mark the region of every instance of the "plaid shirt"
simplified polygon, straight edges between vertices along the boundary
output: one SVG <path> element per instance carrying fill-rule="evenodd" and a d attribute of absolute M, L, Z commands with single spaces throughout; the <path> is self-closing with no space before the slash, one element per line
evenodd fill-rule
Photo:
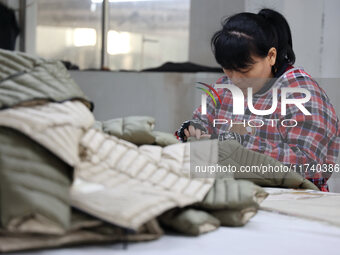
<path fill-rule="evenodd" d="M 328 191 L 327 181 L 331 174 L 330 167 L 334 167 L 338 154 L 340 145 L 339 138 L 340 133 L 338 128 L 339 122 L 333 106 L 325 92 L 303 69 L 290 66 L 275 82 L 270 89 L 262 93 L 262 90 L 253 95 L 253 105 L 255 109 L 262 110 L 271 108 L 272 104 L 272 88 L 278 87 L 278 102 L 277 109 L 270 115 L 261 116 L 252 114 L 248 109 L 247 101 L 245 96 L 245 115 L 232 115 L 233 109 L 232 105 L 233 101 L 231 92 L 227 89 L 216 89 L 223 103 L 216 106 L 211 97 L 207 97 L 207 115 L 201 115 L 201 106 L 196 109 L 193 114 L 193 119 L 197 120 L 207 129 L 210 134 L 220 134 L 229 130 L 229 124 L 217 124 L 213 128 L 213 119 L 222 119 L 231 120 L 238 122 L 247 121 L 252 119 L 263 120 L 264 125 L 256 128 L 255 132 L 241 135 L 242 145 L 252 150 L 266 154 L 290 167 L 294 165 L 296 170 L 301 170 L 300 174 L 311 181 L 323 191 Z M 294 104 L 287 104 L 286 111 L 286 115 L 281 115 L 281 96 L 280 89 L 284 87 L 297 87 L 307 89 L 311 94 L 311 98 L 308 102 L 304 103 L 304 106 L 312 115 L 305 115 Z M 297 125 L 294 127 L 285 127 L 281 125 L 281 120 L 292 119 L 296 120 Z M 223 76 L 215 83 L 224 84 L 232 83 L 227 76 Z M 286 98 L 302 98 L 306 96 L 301 93 L 289 93 Z M 267 119 L 278 119 L 275 125 Z M 325 171 L 315 171 L 319 167 L 324 167 Z M 257 124 L 253 121 L 253 126 Z"/>

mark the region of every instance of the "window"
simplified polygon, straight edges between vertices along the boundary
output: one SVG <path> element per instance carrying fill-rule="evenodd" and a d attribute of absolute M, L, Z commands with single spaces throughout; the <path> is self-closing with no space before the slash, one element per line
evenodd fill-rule
<path fill-rule="evenodd" d="M 107 46 L 104 65 L 113 70 L 141 70 L 146 68 L 159 66 L 168 61 L 179 62 L 188 61 L 189 28 L 190 0 L 109 0 L 108 9 L 108 21 L 106 34 Z M 66 60 L 78 65 L 81 69 L 92 68 L 100 68 L 101 56 L 102 10 L 103 1 L 99 0 L 38 0 L 37 39 L 37 54 L 43 57 Z"/>
<path fill-rule="evenodd" d="M 181 62 L 188 60 L 189 22 L 190 0 L 160 0 L 138 1 L 118 1 L 109 1 L 109 22 L 108 41 L 107 46 L 109 55 L 108 60 L 108 64 L 111 69 L 133 69 L 138 70 L 146 68 L 158 66 L 168 61 Z"/>
<path fill-rule="evenodd" d="M 36 51 L 38 55 L 43 57 L 62 60 L 69 61 L 83 69 L 90 68 L 99 68 L 100 64 L 101 30 L 101 4 L 92 4 L 92 0 L 37 0 L 37 20 L 36 43 Z"/>

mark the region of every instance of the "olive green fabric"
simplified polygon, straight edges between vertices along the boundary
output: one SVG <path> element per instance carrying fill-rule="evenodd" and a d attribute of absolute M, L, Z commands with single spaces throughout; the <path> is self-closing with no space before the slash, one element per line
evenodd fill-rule
<path fill-rule="evenodd" d="M 222 178 L 233 176 L 236 179 L 241 179 L 250 181 L 260 186 L 269 187 L 295 188 L 306 189 L 319 190 L 318 187 L 298 173 L 290 169 L 286 169 L 290 171 L 274 171 L 244 172 L 240 171 L 241 166 L 247 166 L 259 169 L 264 166 L 269 166 L 281 168 L 285 166 L 282 163 L 267 155 L 246 148 L 235 140 L 227 140 L 223 141 L 218 141 L 218 150 L 219 156 L 218 164 L 221 166 L 235 166 L 236 171 L 231 173 L 216 173 L 213 177 Z M 199 140 L 194 137 L 190 137 L 187 142 L 196 142 L 200 140 L 210 139 L 207 137 L 203 137 Z"/>
<path fill-rule="evenodd" d="M 268 195 L 262 188 L 249 181 L 243 180 L 235 180 L 231 178 L 216 179 L 214 185 L 210 190 L 202 201 L 188 207 L 170 210 L 159 217 L 160 223 L 172 229 L 184 234 L 191 235 L 197 235 L 214 230 L 219 226 L 243 226 L 256 214 L 260 204 Z"/>
<path fill-rule="evenodd" d="M 91 109 L 93 108 L 93 105 L 87 98 L 75 82 L 71 78 L 63 64 L 59 61 L 47 60 L 40 58 L 31 56 L 24 53 L 8 51 L 0 49 L 0 109 L 4 109 L 19 105 L 29 105 L 42 104 L 48 102 L 60 102 L 72 99 L 79 99 Z"/>
<path fill-rule="evenodd" d="M 237 171 L 233 174 L 233 178 L 225 178 L 225 173 L 213 175 L 216 179 L 214 185 L 210 190 L 202 201 L 192 206 L 196 209 L 187 208 L 174 210 L 166 213 L 160 217 L 160 222 L 166 226 L 185 234 L 194 235 L 199 235 L 201 226 L 210 226 L 209 231 L 213 230 L 213 226 L 218 227 L 217 220 L 221 226 L 243 226 L 257 213 L 260 204 L 268 195 L 266 191 L 257 185 L 292 188 L 310 189 L 319 190 L 316 186 L 297 173 L 291 172 L 257 173 L 253 175 L 239 171 L 241 166 L 258 166 L 262 165 L 283 166 L 280 162 L 268 156 L 248 149 L 244 147 L 235 140 L 218 141 L 218 164 L 222 166 L 236 166 Z M 187 142 L 197 142 L 198 140 L 194 137 L 190 137 Z M 209 139 L 203 137 L 201 140 Z"/>
<path fill-rule="evenodd" d="M 94 126 L 97 130 L 101 130 L 106 133 L 128 141 L 133 143 L 137 145 L 152 144 L 158 145 L 164 147 L 168 145 L 174 144 L 179 142 L 173 134 L 153 130 L 155 125 L 155 118 L 148 116 L 129 116 L 121 118 L 117 118 L 101 122 L 97 121 Z"/>
<path fill-rule="evenodd" d="M 200 210 L 190 208 L 186 208 L 182 209 L 177 208 L 168 211 L 160 216 L 159 219 L 160 223 L 165 226 L 183 234 L 195 236 L 208 232 L 212 231 L 216 229 L 220 226 L 220 221 L 207 212 Z"/>
<path fill-rule="evenodd" d="M 147 144 L 151 144 L 155 142 L 155 138 L 152 132 L 155 122 L 154 118 L 146 116 L 128 116 L 128 117 L 112 119 L 107 121 L 102 122 L 102 127 L 104 132 L 117 137 L 128 141 L 133 143 L 137 145 Z"/>
<path fill-rule="evenodd" d="M 220 221 L 221 225 L 226 226 L 243 226 L 256 214 L 260 204 L 268 195 L 268 193 L 260 187 L 249 181 L 243 180 L 235 180 L 231 178 L 226 178 L 222 179 L 216 179 L 213 187 L 207 194 L 204 200 L 196 205 L 197 208 L 206 210 L 212 215 Z"/>
<path fill-rule="evenodd" d="M 50 235 L 22 233 L 9 233 L 5 230 L 0 228 L 0 253 L 28 250 L 33 250 L 45 248 L 51 248 L 83 244 L 94 244 L 118 242 L 148 241 L 157 239 L 164 233 L 156 220 L 152 220 L 146 223 L 135 232 L 130 232 L 118 227 L 111 225 L 78 211 L 73 210 L 70 227 L 66 233 L 62 235 Z"/>
<path fill-rule="evenodd" d="M 226 226 L 233 227 L 243 226 L 254 216 L 255 216 L 258 210 L 257 208 L 248 207 L 240 210 L 234 210 L 230 209 L 226 210 L 217 210 L 210 213 L 220 221 L 222 226 Z"/>
<path fill-rule="evenodd" d="M 208 222 L 211 227 L 217 218 L 220 225 L 225 226 L 243 226 L 256 214 L 260 204 L 268 195 L 266 191 L 257 185 L 266 186 L 308 189 L 319 190 L 314 184 L 307 180 L 297 173 L 293 172 L 286 172 L 243 173 L 239 171 L 241 166 L 258 166 L 262 165 L 283 166 L 280 162 L 268 156 L 248 149 L 244 147 L 236 141 L 232 140 L 218 141 L 218 164 L 222 166 L 236 166 L 237 171 L 231 174 L 234 178 L 229 177 L 225 178 L 225 173 L 212 175 L 216 178 L 214 185 L 210 190 L 202 201 L 192 206 L 196 211 L 186 208 L 168 212 L 160 218 L 161 223 L 178 231 L 186 234 L 193 235 L 199 234 L 199 228 Z M 197 142 L 198 140 L 194 137 L 190 137 L 187 142 Z M 201 140 L 209 139 L 203 137 Z"/>
<path fill-rule="evenodd" d="M 73 169 L 40 145 L 24 135 L 12 129 L 0 127 L 0 226 L 10 232 L 21 232 L 59 234 L 63 233 L 70 227 L 70 202 L 69 189 L 71 185 Z"/>
<path fill-rule="evenodd" d="M 243 209 L 249 207 L 253 207 L 258 208 L 260 203 L 268 196 L 268 193 L 262 188 L 249 181 L 243 180 L 235 180 L 231 178 L 226 178 L 224 179 L 216 179 L 214 185 L 207 194 L 204 199 L 204 200 L 197 204 L 198 207 L 203 209 L 210 210 L 215 210 L 234 209 L 232 210 Z"/>
<path fill-rule="evenodd" d="M 158 239 L 163 233 L 156 220 L 153 219 L 143 225 L 135 232 L 130 232 L 122 228 L 114 226 L 77 211 L 71 211 L 69 190 L 72 183 L 73 169 L 53 154 L 40 145 L 16 130 L 0 126 L 0 252 L 10 252 L 24 250 L 57 247 L 68 245 L 109 242 L 134 241 L 144 241 Z"/>
<path fill-rule="evenodd" d="M 261 186 L 274 187 L 294 188 L 318 190 L 318 187 L 300 175 L 300 174 L 290 170 L 286 172 L 284 171 L 250 172 L 245 172 L 239 171 L 241 166 L 245 166 L 258 167 L 259 170 L 261 166 L 283 167 L 283 164 L 269 156 L 246 148 L 234 140 L 227 140 L 225 141 L 219 141 L 219 164 L 227 166 L 229 165 L 236 166 L 237 171 L 233 174 L 235 179 L 243 179 L 252 181 L 252 182 Z"/>

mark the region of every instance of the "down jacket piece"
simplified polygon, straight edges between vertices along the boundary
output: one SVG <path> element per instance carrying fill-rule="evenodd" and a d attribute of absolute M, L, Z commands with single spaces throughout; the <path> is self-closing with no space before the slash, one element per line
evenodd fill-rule
<path fill-rule="evenodd" d="M 262 186 L 273 187 L 294 188 L 318 190 L 320 189 L 310 181 L 304 178 L 298 173 L 288 168 L 284 171 L 264 171 L 263 166 L 279 167 L 283 167 L 282 163 L 269 156 L 246 148 L 233 139 L 227 143 L 220 141 L 218 146 L 219 150 L 219 164 L 227 166 L 229 164 L 235 166 L 239 170 L 233 173 L 233 177 L 236 179 L 242 179 L 251 181 L 256 184 Z M 241 172 L 241 166 L 248 166 L 260 171 Z"/>
<path fill-rule="evenodd" d="M 94 121 L 92 114 L 80 101 L 68 101 L 63 103 L 49 103 L 32 107 L 17 107 L 0 111 L 0 125 L 16 129 L 42 145 L 76 170 L 75 181 L 71 192 L 73 205 L 113 224 L 127 228 L 136 229 L 145 223 L 168 209 L 178 206 L 184 206 L 202 200 L 213 184 L 213 179 L 190 179 L 190 144 L 176 144 L 162 148 L 161 146 L 146 145 L 138 147 L 130 142 L 103 133 L 91 127 Z M 206 158 L 201 160 L 208 164 L 216 163 L 218 158 L 217 151 L 217 141 L 208 141 L 203 152 Z M 108 201 L 117 201 L 109 204 Z"/>
<path fill-rule="evenodd" d="M 42 104 L 48 102 L 61 102 L 72 99 L 77 99 L 83 102 L 89 109 L 93 109 L 93 105 L 87 98 L 75 82 L 71 78 L 69 74 L 61 62 L 33 57 L 27 54 L 18 52 L 13 52 L 0 49 L 0 109 L 3 109 L 20 105 L 31 105 Z"/>
<path fill-rule="evenodd" d="M 218 165 L 223 166 L 233 166 L 236 170 L 231 172 L 213 173 L 192 173 L 197 177 L 210 177 L 221 178 L 232 177 L 236 179 L 241 179 L 250 181 L 260 186 L 271 187 L 294 188 L 317 190 L 320 189 L 310 181 L 301 176 L 300 174 L 286 167 L 284 170 L 280 171 L 269 170 L 269 165 L 273 169 L 283 169 L 284 165 L 278 161 L 269 156 L 246 148 L 234 140 L 227 140 L 223 141 L 218 141 Z M 195 145 L 198 140 L 193 137 L 191 137 L 187 140 L 192 143 L 195 147 L 200 145 Z M 245 167 L 249 167 L 247 171 L 245 171 Z M 267 170 L 263 167 L 267 165 Z M 207 138 L 200 139 L 206 140 Z M 251 172 L 250 169 L 254 169 Z"/>
<path fill-rule="evenodd" d="M 255 215 L 259 207 L 259 205 L 268 195 L 262 188 L 246 180 L 236 180 L 229 178 L 223 179 L 216 179 L 214 186 L 208 193 L 203 201 L 197 204 L 198 208 L 206 210 L 209 212 L 220 221 L 221 225 L 226 226 L 242 226 L 248 222 L 250 218 Z"/>
<path fill-rule="evenodd" d="M 156 122 L 154 118 L 149 116 L 126 116 L 128 117 L 117 118 L 102 122 L 96 121 L 94 127 L 106 133 L 128 141 L 137 145 L 149 144 L 153 144 L 163 146 L 162 147 L 180 142 L 172 134 L 153 130 Z"/>
<path fill-rule="evenodd" d="M 1 226 L 10 232 L 50 234 L 62 234 L 70 227 L 71 216 L 69 192 L 69 188 L 72 182 L 73 169 L 67 164 L 42 146 L 23 134 L 13 129 L 0 127 L 0 208 Z"/>
<path fill-rule="evenodd" d="M 79 143 L 85 132 L 94 124 L 94 117 L 87 107 L 81 101 L 67 101 L 63 103 L 47 103 L 47 104 L 28 107 L 23 106 L 0 111 L 0 126 L 6 126 L 18 130 L 43 146 L 52 152 L 68 164 L 74 167 L 79 163 Z"/>
<path fill-rule="evenodd" d="M 50 248 L 82 244 L 85 245 L 91 243 L 125 242 L 136 241 L 148 241 L 157 239 L 164 233 L 155 219 L 150 221 L 145 224 L 134 233 L 129 232 L 124 229 L 114 226 L 77 211 L 73 210 L 69 229 L 64 235 L 52 235 L 23 233 L 17 234 L 0 229 L 0 252 L 8 252 L 32 249 L 46 248 Z"/>
<path fill-rule="evenodd" d="M 246 180 L 235 180 L 232 178 L 224 178 L 222 179 L 216 179 L 213 186 L 202 201 L 185 208 L 178 208 L 168 211 L 159 217 L 161 224 L 188 235 L 198 235 L 215 229 L 219 226 L 243 226 L 254 216 L 259 208 L 259 204 L 269 195 L 260 187 Z"/>
<path fill-rule="evenodd" d="M 197 236 L 204 233 L 212 231 L 216 229 L 221 225 L 219 220 L 207 212 L 205 211 L 199 210 L 192 208 L 176 208 L 166 212 L 162 215 L 159 218 L 160 223 L 164 226 L 171 229 L 186 235 Z"/>
<path fill-rule="evenodd" d="M 80 182 L 75 182 L 72 188 L 72 204 L 81 209 L 89 211 L 93 215 L 120 226 L 134 229 L 168 209 L 178 206 L 182 207 L 202 200 L 213 184 L 213 179 L 190 179 L 190 144 L 176 144 L 164 147 L 149 145 L 143 145 L 139 147 L 131 143 L 103 133 L 91 128 L 83 137 L 80 143 L 82 150 L 82 159 L 75 172 Z M 215 164 L 217 160 L 217 154 L 212 152 L 217 151 L 217 141 L 209 141 L 205 145 L 201 160 L 207 164 Z M 106 201 L 117 201 L 110 204 Z"/>
<path fill-rule="evenodd" d="M 213 179 L 190 179 L 190 161 L 190 143 L 173 145 L 164 147 L 149 145 L 137 146 L 124 140 L 103 133 L 91 127 L 94 123 L 89 110 L 79 101 L 69 101 L 62 103 L 51 103 L 30 107 L 19 107 L 4 110 L 0 112 L 0 125 L 15 128 L 41 144 L 76 169 L 76 180 L 72 188 L 72 205 L 104 220 L 119 226 L 136 230 L 148 221 L 169 209 L 176 207 L 183 207 L 201 201 L 213 185 Z M 206 164 L 213 164 L 217 162 L 217 140 L 199 141 L 203 145 L 196 147 L 204 150 L 191 155 L 198 155 L 200 161 Z M 243 225 L 250 217 L 245 220 L 241 217 L 238 224 L 222 221 L 223 225 Z M 189 223 L 195 219 L 188 219 Z M 117 201 L 109 204 L 108 201 Z M 249 181 L 248 185 L 253 185 Z"/>

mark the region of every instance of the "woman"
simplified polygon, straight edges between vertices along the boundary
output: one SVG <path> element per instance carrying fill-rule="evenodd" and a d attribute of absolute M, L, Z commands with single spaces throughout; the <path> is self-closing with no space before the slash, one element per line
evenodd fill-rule
<path fill-rule="evenodd" d="M 245 114 L 233 115 L 233 98 L 230 90 L 221 88 L 215 88 L 221 100 L 221 104 L 215 105 L 211 97 L 207 98 L 206 114 L 202 114 L 200 105 L 193 113 L 193 120 L 185 121 L 177 132 L 178 138 L 184 142 L 191 136 L 198 138 L 205 135 L 212 139 L 216 138 L 220 140 L 235 139 L 247 148 L 269 155 L 286 165 L 293 166 L 293 170 L 299 171 L 305 177 L 313 182 L 323 191 L 328 191 L 327 181 L 335 165 L 339 150 L 339 133 L 338 128 L 339 122 L 334 109 L 324 91 L 311 76 L 302 69 L 294 67 L 295 57 L 292 45 L 291 31 L 285 18 L 279 13 L 270 9 L 262 9 L 258 14 L 248 13 L 240 13 L 226 19 L 221 30 L 216 32 L 212 38 L 211 43 L 216 60 L 222 67 L 225 75 L 218 80 L 216 84 L 235 84 L 243 93 L 246 101 L 248 88 L 252 88 L 252 101 L 255 109 L 262 110 L 271 108 L 273 101 L 273 90 L 277 87 L 278 95 L 278 105 L 274 112 L 265 116 L 252 114 L 245 100 Z M 281 92 L 282 88 L 303 88 L 309 91 L 311 95 L 310 100 L 302 105 L 312 115 L 306 115 L 295 104 L 286 104 L 286 115 L 281 115 Z M 289 99 L 300 99 L 306 96 L 302 93 L 290 93 L 285 96 Z M 289 120 L 294 123 L 289 125 L 284 120 Z M 251 125 L 249 120 L 253 120 Z"/>

